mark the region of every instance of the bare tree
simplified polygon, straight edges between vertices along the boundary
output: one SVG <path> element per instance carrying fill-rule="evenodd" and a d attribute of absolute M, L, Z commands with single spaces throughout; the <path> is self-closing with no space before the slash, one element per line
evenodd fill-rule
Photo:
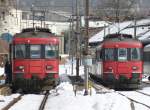
<path fill-rule="evenodd" d="M 135 11 L 134 11 L 136 4 L 136 0 L 99 0 L 100 3 L 97 6 L 97 8 L 95 12 L 97 16 L 101 16 L 103 20 L 104 19 L 106 20 L 118 22 L 123 21 L 127 19 L 131 19 L 133 18 L 135 14 L 134 15 Z"/>

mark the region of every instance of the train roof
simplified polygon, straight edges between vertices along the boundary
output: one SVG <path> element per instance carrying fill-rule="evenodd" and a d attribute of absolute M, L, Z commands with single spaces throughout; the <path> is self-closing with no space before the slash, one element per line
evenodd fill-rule
<path fill-rule="evenodd" d="M 119 39 L 117 40 L 130 39 L 134 39 L 132 35 L 126 34 L 116 33 L 118 34 L 109 34 L 103 38 L 105 39 L 103 40 L 114 40 L 117 39 L 115 40 Z"/>
<path fill-rule="evenodd" d="M 118 47 L 122 48 L 120 47 L 125 48 L 123 47 L 128 48 L 133 48 L 131 47 L 137 48 L 135 47 L 139 48 L 143 47 L 142 42 L 137 39 L 132 37 L 132 35 L 124 34 L 110 34 L 106 36 L 104 40 L 101 44 L 102 45 L 100 45 L 96 48 L 104 48 L 102 47 L 111 48 L 118 48 L 116 47 L 120 48 Z"/>
<path fill-rule="evenodd" d="M 136 38 L 133 38 L 133 36 L 128 34 L 110 34 L 106 36 L 103 42 L 130 42 L 137 43 L 141 43 L 141 41 Z"/>
<path fill-rule="evenodd" d="M 122 47 L 128 48 L 132 47 L 136 48 L 140 48 L 144 46 L 142 44 L 139 40 L 131 39 L 127 39 L 123 40 L 119 40 L 111 41 L 112 40 L 104 41 L 102 44 L 102 46 L 112 48 L 110 47 L 114 48 L 117 47 L 121 47 L 124 48 Z"/>
<path fill-rule="evenodd" d="M 23 29 L 22 32 L 22 33 L 29 32 L 42 32 L 51 33 L 51 30 L 47 28 L 25 28 L 27 29 Z"/>
<path fill-rule="evenodd" d="M 45 28 L 35 28 L 37 29 L 31 28 L 26 28 L 28 29 L 23 29 L 21 33 L 17 33 L 14 37 L 26 38 L 33 37 L 45 38 L 50 37 L 58 37 L 56 36 L 53 34 L 52 34 L 50 30 Z"/>

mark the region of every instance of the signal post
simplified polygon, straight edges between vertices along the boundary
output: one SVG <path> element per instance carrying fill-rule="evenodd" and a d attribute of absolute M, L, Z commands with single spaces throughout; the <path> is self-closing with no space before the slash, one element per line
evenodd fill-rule
<path fill-rule="evenodd" d="M 87 63 L 88 57 L 88 44 L 89 32 L 88 31 L 89 23 L 88 19 L 89 21 L 89 0 L 85 0 L 85 31 L 86 29 L 84 40 L 85 38 L 85 43 L 84 41 L 85 45 L 83 52 L 84 61 L 85 63 L 84 62 L 84 67 L 85 81 L 85 90 L 84 95 L 88 95 L 88 75 L 89 77 L 88 70 L 88 66 L 87 68 L 88 64 L 87 65 L 88 61 Z"/>

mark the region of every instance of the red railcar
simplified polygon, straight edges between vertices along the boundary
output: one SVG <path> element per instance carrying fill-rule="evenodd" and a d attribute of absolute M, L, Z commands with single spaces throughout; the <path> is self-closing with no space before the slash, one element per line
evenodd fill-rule
<path fill-rule="evenodd" d="M 104 82 L 108 84 L 112 84 L 118 87 L 136 88 L 139 87 L 140 82 L 142 77 L 143 69 L 143 63 L 142 59 L 143 53 L 143 48 L 142 44 L 139 40 L 132 38 L 132 36 L 131 35 L 121 34 L 111 34 L 107 36 L 106 37 L 102 43 L 97 49 L 97 59 L 97 68 L 101 68 L 98 72 Z"/>
<path fill-rule="evenodd" d="M 35 85 L 35 88 L 40 87 L 44 84 L 49 82 L 53 84 L 54 85 L 58 84 L 59 80 L 59 39 L 54 35 L 47 29 L 25 29 L 20 33 L 15 35 L 13 39 L 12 46 L 12 51 L 13 53 L 12 58 L 12 65 L 13 83 L 15 88 L 21 88 L 25 89 L 32 88 L 32 90 Z"/>

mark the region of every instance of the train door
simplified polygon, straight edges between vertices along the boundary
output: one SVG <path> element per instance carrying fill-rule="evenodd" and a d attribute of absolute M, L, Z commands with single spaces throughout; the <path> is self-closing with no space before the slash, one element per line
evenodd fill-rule
<path fill-rule="evenodd" d="M 118 76 L 120 74 L 126 74 L 130 73 L 130 68 L 129 57 L 128 59 L 129 52 L 127 48 L 118 48 L 118 53 L 117 51 L 118 55 L 118 59 L 117 68 L 117 72 Z"/>
<path fill-rule="evenodd" d="M 31 61 L 30 59 L 29 66 L 29 73 L 33 74 L 33 76 L 37 76 L 35 75 L 40 74 L 42 77 L 43 75 L 41 74 L 44 74 L 44 68 L 43 70 L 44 66 L 44 60 L 42 58 L 42 45 L 30 45 L 30 56 L 29 54 Z"/>
<path fill-rule="evenodd" d="M 103 65 L 103 78 L 106 79 L 108 78 L 109 79 L 113 80 L 116 74 L 116 70 L 117 66 L 116 57 L 117 56 L 116 53 L 116 49 L 114 48 L 104 48 L 104 52 Z"/>

